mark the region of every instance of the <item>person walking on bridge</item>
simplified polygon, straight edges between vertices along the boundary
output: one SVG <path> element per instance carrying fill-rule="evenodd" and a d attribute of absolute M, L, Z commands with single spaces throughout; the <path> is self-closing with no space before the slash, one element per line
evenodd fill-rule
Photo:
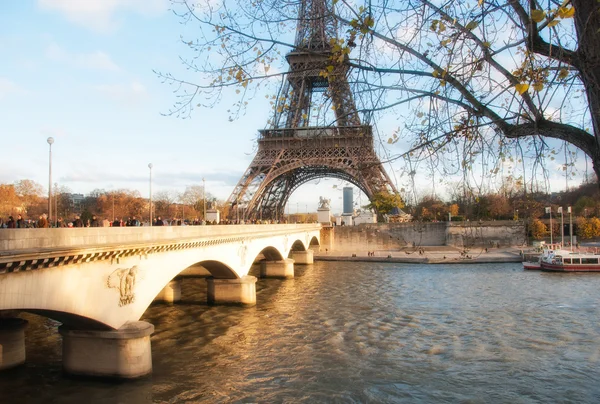
<path fill-rule="evenodd" d="M 47 215 L 45 213 L 41 215 L 38 222 L 38 228 L 49 228 L 49 223 L 47 219 Z"/>

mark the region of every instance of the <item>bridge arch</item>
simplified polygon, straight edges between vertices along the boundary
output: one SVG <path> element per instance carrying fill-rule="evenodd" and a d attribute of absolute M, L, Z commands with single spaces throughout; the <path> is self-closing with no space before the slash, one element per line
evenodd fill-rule
<path fill-rule="evenodd" d="M 259 254 L 272 261 L 285 260 L 294 243 L 299 242 L 306 249 L 313 237 L 319 237 L 320 226 L 316 224 L 292 225 L 212 226 L 171 227 L 146 229 L 138 228 L 105 229 L 101 228 L 66 229 L 8 229 L 0 234 L 0 251 L 11 253 L 0 256 L 0 290 L 11 291 L 0 295 L 0 311 L 26 311 L 45 316 L 75 327 L 92 329 L 104 327 L 118 329 L 126 323 L 138 320 L 161 292 L 180 274 L 191 267 L 203 266 L 216 284 L 248 285 L 248 272 Z M 16 235 L 30 243 L 32 247 L 17 247 L 14 240 Z M 87 241 L 85 246 L 76 243 L 83 239 Z"/>

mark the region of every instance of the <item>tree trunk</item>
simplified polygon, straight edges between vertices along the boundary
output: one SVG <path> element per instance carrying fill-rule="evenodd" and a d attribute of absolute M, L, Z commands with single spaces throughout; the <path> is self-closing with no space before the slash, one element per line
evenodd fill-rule
<path fill-rule="evenodd" d="M 595 143 L 591 157 L 596 175 L 600 180 L 600 30 L 600 2 L 589 0 L 571 0 L 575 10 L 575 26 L 578 38 L 577 63 L 579 70 L 581 79 L 584 85 L 587 97 L 592 123 L 592 129 L 595 139 Z"/>

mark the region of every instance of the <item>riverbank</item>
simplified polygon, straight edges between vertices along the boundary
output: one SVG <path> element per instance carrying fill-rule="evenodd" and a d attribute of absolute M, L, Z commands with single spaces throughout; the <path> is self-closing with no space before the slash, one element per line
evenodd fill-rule
<path fill-rule="evenodd" d="M 432 264 L 470 264 L 493 263 L 503 263 L 522 262 L 521 252 L 522 248 L 513 247 L 503 248 L 491 248 L 485 249 L 477 248 L 465 250 L 447 246 L 428 246 L 415 249 L 411 248 L 393 251 L 379 250 L 373 251 L 371 256 L 368 251 L 346 252 L 327 251 L 315 252 L 314 257 L 314 261 L 337 261 L 370 262 L 409 263 Z"/>

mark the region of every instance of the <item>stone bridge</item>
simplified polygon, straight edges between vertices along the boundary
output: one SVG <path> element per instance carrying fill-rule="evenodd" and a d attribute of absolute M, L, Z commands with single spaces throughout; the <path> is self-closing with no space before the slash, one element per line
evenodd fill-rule
<path fill-rule="evenodd" d="M 25 321 L 15 316 L 21 311 L 39 314 L 59 321 L 63 324 L 59 329 L 63 339 L 63 366 L 66 372 L 75 374 L 122 377 L 137 377 L 151 372 L 150 334 L 154 331 L 151 323 L 137 321 L 154 300 L 178 301 L 180 294 L 178 276 L 188 274 L 206 274 L 208 304 L 256 304 L 255 277 L 247 275 L 253 264 L 260 261 L 262 277 L 293 277 L 293 264 L 312 264 L 312 248 L 318 248 L 320 237 L 320 224 L 297 225 L 255 225 L 38 229 L 0 229 L 0 369 L 23 363 L 25 359 L 24 338 Z"/>

